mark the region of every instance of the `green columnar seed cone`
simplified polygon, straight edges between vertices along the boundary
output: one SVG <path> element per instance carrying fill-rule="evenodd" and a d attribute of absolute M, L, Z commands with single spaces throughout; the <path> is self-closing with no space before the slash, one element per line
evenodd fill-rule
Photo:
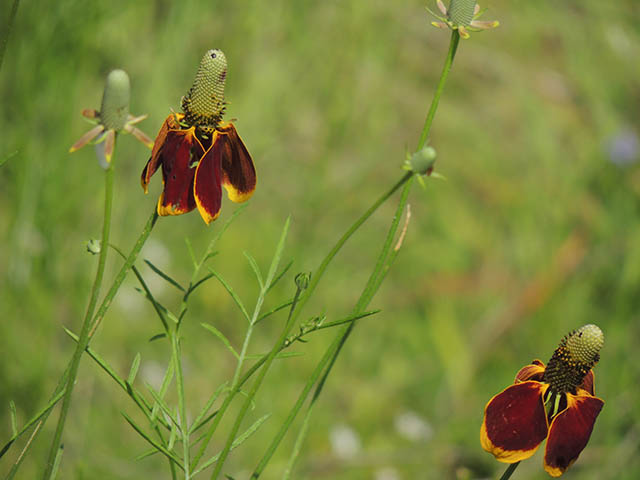
<path fill-rule="evenodd" d="M 123 129 L 126 123 L 129 113 L 130 91 L 130 83 L 128 75 L 125 71 L 117 69 L 110 72 L 107 77 L 101 106 L 100 117 L 102 124 L 108 129 L 118 131 Z"/>
<path fill-rule="evenodd" d="M 544 381 L 550 384 L 552 391 L 557 393 L 574 392 L 582 383 L 584 378 L 599 360 L 599 352 L 604 342 L 603 332 L 595 325 L 586 325 L 564 337 L 555 351 L 548 363 L 544 375 Z"/>
<path fill-rule="evenodd" d="M 469 26 L 474 16 L 474 11 L 476 4 L 476 0 L 451 0 L 450 5 L 448 10 L 449 18 L 455 25 L 465 26 Z"/>
<path fill-rule="evenodd" d="M 580 328 L 567 338 L 566 346 L 571 355 L 574 360 L 587 364 L 597 361 L 599 356 L 599 352 L 603 345 L 604 341 L 604 337 L 603 333 L 599 327 L 593 324 L 589 324 Z"/>
<path fill-rule="evenodd" d="M 209 50 L 202 59 L 193 84 L 186 96 L 182 100 L 182 107 L 185 114 L 185 119 L 188 124 L 204 127 L 215 127 L 220 121 L 225 110 L 224 92 L 227 69 L 227 62 L 224 53 L 220 50 Z"/>

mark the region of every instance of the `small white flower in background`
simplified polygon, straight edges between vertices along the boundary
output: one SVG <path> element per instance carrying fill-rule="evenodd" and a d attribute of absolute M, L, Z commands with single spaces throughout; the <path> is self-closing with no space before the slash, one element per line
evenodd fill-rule
<path fill-rule="evenodd" d="M 347 425 L 337 425 L 332 428 L 329 434 L 329 440 L 333 453 L 338 457 L 342 459 L 353 459 L 362 449 L 361 442 L 357 432 Z"/>
<path fill-rule="evenodd" d="M 423 440 L 429 440 L 433 435 L 433 430 L 428 422 L 413 411 L 407 411 L 397 415 L 394 420 L 394 425 L 396 430 L 399 435 L 407 439 L 415 442 Z"/>
<path fill-rule="evenodd" d="M 384 467 L 376 471 L 374 476 L 374 480 L 401 480 L 398 472 L 395 468 L 391 467 Z"/>

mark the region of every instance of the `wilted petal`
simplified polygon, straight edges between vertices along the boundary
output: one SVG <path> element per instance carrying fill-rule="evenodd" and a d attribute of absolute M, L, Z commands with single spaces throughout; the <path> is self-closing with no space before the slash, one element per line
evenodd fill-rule
<path fill-rule="evenodd" d="M 131 134 L 138 140 L 146 146 L 151 149 L 153 149 L 154 141 L 149 138 L 145 133 L 136 127 L 130 125 L 126 125 L 124 130 Z"/>
<path fill-rule="evenodd" d="M 217 218 L 220 212 L 222 192 L 221 190 L 222 174 L 221 170 L 222 154 L 222 150 L 219 146 L 217 133 L 214 133 L 211 146 L 204 155 L 197 167 L 193 191 L 196 204 L 201 215 L 204 221 L 208 224 Z"/>
<path fill-rule="evenodd" d="M 499 21 L 491 21 L 473 20 L 470 24 L 471 27 L 477 29 L 484 30 L 498 27 L 499 25 Z"/>
<path fill-rule="evenodd" d="M 194 134 L 195 128 L 182 131 L 171 130 L 167 133 L 165 142 L 158 156 L 158 162 L 162 167 L 164 189 L 159 199 L 157 208 L 159 215 L 179 215 L 193 210 L 196 206 L 193 194 L 193 185 L 197 162 L 202 152 L 200 144 L 195 138 Z"/>
<path fill-rule="evenodd" d="M 221 154 L 221 161 L 220 166 L 222 174 L 221 181 L 226 190 L 230 200 L 237 203 L 247 201 L 256 189 L 256 174 L 254 165 L 250 155 L 232 123 L 218 127 L 217 136 L 214 140 L 215 145 L 211 148 L 220 150 Z"/>
<path fill-rule="evenodd" d="M 544 363 L 536 359 L 531 364 L 524 367 L 517 373 L 515 379 L 515 383 L 523 382 L 529 380 L 542 381 L 545 369 Z"/>
<path fill-rule="evenodd" d="M 76 142 L 72 146 L 69 150 L 69 153 L 72 153 L 76 151 L 86 145 L 104 131 L 104 125 L 98 125 L 93 128 L 85 134 Z"/>
<path fill-rule="evenodd" d="M 446 16 L 447 14 L 447 10 L 442 0 L 437 0 L 437 5 L 442 14 Z"/>
<path fill-rule="evenodd" d="M 444 29 L 449 28 L 447 24 L 442 22 L 437 22 L 433 21 L 435 22 L 431 22 L 431 25 L 435 26 L 435 27 Z"/>
<path fill-rule="evenodd" d="M 146 194 L 148 190 L 148 184 L 152 175 L 155 173 L 160 162 L 160 155 L 165 145 L 169 132 L 179 130 L 180 126 L 178 122 L 185 116 L 182 114 L 170 114 L 165 120 L 156 138 L 152 148 L 152 153 L 150 158 L 142 173 L 141 180 L 141 184 Z M 190 131 L 192 136 L 195 130 L 190 129 L 186 131 Z"/>
<path fill-rule="evenodd" d="M 567 408 L 554 417 L 549 429 L 549 433 L 545 451 L 544 468 L 551 476 L 556 477 L 562 475 L 577 458 L 588 442 L 594 426 L 595 421 L 604 404 L 601 399 L 588 395 L 583 394 L 575 396 L 567 393 Z"/>
<path fill-rule="evenodd" d="M 99 113 L 97 110 L 93 109 L 84 109 L 81 113 L 85 118 L 94 119 L 99 118 Z"/>
<path fill-rule="evenodd" d="M 469 34 L 464 26 L 461 25 L 457 27 L 461 38 L 463 39 L 467 39 L 470 38 L 470 34 Z"/>
<path fill-rule="evenodd" d="M 584 390 L 593 397 L 595 395 L 594 382 L 594 375 L 592 370 L 590 370 L 584 378 L 582 383 L 579 388 Z"/>
<path fill-rule="evenodd" d="M 527 381 L 510 386 L 490 400 L 485 408 L 484 420 L 481 429 L 481 443 L 483 448 L 494 455 L 498 461 L 508 463 L 513 463 L 526 459 L 533 455 L 547 434 L 548 426 L 543 400 L 543 395 L 549 386 L 539 382 Z"/>

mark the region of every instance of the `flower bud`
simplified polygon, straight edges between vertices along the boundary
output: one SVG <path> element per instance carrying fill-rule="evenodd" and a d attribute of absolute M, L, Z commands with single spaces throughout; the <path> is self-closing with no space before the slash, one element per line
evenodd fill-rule
<path fill-rule="evenodd" d="M 296 285 L 300 291 L 307 289 L 310 281 L 311 273 L 301 272 L 296 275 L 295 280 Z"/>
<path fill-rule="evenodd" d="M 430 173 L 437 157 L 437 153 L 433 147 L 427 146 L 412 154 L 409 160 L 409 167 L 412 172 L 424 175 Z"/>
<path fill-rule="evenodd" d="M 107 77 L 101 106 L 100 117 L 102 124 L 108 129 L 118 131 L 124 128 L 129 115 L 130 89 L 130 83 L 128 75 L 125 71 L 117 69 L 110 72 Z"/>

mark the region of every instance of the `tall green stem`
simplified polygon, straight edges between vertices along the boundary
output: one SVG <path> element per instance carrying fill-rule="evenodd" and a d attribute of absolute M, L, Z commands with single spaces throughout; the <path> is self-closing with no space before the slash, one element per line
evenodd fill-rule
<path fill-rule="evenodd" d="M 55 465 L 66 420 L 70 406 L 72 394 L 82 354 L 88 345 L 90 336 L 89 335 L 93 316 L 99 296 L 107 258 L 111 221 L 113 193 L 114 167 L 114 158 L 105 173 L 105 201 L 102 236 L 98 265 L 86 313 L 83 322 L 79 339 L 70 364 L 66 388 L 54 437 L 50 449 L 43 479 L 48 480 Z"/>
<path fill-rule="evenodd" d="M 460 36 L 457 30 L 452 30 L 449 48 L 437 87 L 427 115 L 418 144 L 416 151 L 421 150 L 426 144 L 439 102 L 441 96 L 454 60 L 460 38 Z"/>
<path fill-rule="evenodd" d="M 318 384 L 302 427 L 301 436 L 306 434 L 308 421 L 314 405 L 339 354 L 355 325 L 354 321 L 338 333 L 314 371 L 286 420 L 253 473 L 251 479 L 257 479 L 263 471 L 303 404 L 322 371 L 326 368 L 325 372 Z M 454 30 L 451 34 L 449 48 L 437 87 L 427 115 L 425 121 L 416 151 L 421 150 L 426 144 L 439 102 L 441 96 L 454 60 L 460 38 L 458 32 Z M 398 226 L 392 224 L 390 231 L 373 273 L 354 309 L 355 314 L 365 308 L 381 284 L 382 280 L 388 269 L 383 269 L 385 261 L 389 254 L 390 242 Z M 403 207 L 411 185 L 407 184 L 399 205 Z M 295 448 L 299 451 L 302 438 L 298 437 Z M 294 458 L 288 464 L 292 465 Z"/>
<path fill-rule="evenodd" d="M 19 0 L 14 0 L 11 10 L 9 14 L 8 20 L 4 31 L 0 37 L 0 69 L 1 69 L 8 42 L 9 37 L 14 23 L 18 8 L 19 4 Z"/>

